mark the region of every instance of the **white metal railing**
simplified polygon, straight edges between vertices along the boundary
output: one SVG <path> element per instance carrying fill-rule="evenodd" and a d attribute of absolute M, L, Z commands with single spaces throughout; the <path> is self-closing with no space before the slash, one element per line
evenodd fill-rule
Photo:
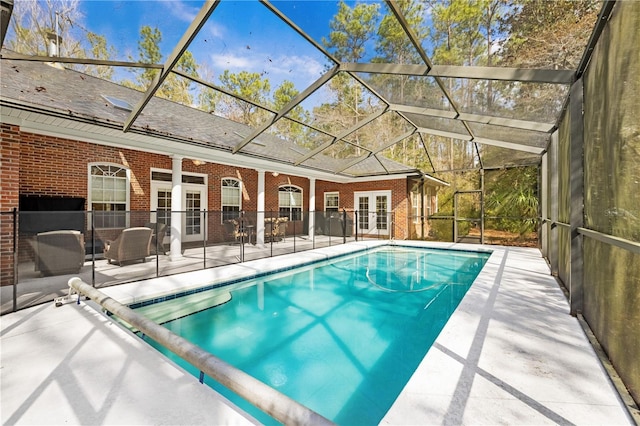
<path fill-rule="evenodd" d="M 72 289 L 80 295 L 86 296 L 106 310 L 126 322 L 165 347 L 200 370 L 200 381 L 203 382 L 204 374 L 208 375 L 258 408 L 284 424 L 291 425 L 330 425 L 335 424 L 314 411 L 238 369 L 147 318 L 137 313 L 76 277 L 69 279 L 70 294 Z M 56 300 L 56 305 L 60 304 L 61 300 Z"/>

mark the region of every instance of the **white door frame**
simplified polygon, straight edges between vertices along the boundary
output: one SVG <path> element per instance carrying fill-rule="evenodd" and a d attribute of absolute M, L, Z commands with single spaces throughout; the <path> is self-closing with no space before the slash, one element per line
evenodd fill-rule
<path fill-rule="evenodd" d="M 355 225 L 358 231 L 358 234 L 367 235 L 389 235 L 392 224 L 391 220 L 389 220 L 389 215 L 391 211 L 392 190 L 379 190 L 377 191 L 360 191 L 354 192 L 354 210 L 358 212 L 358 220 Z M 387 203 L 386 204 L 386 219 L 384 219 L 382 223 L 386 223 L 386 229 L 378 229 L 378 225 L 376 203 L 376 196 L 386 196 Z M 366 214 L 366 218 L 361 216 L 360 207 L 360 197 L 368 197 L 368 211 L 362 213 Z"/>
<path fill-rule="evenodd" d="M 204 184 L 200 184 L 182 183 L 182 203 L 186 209 L 187 203 L 186 201 L 188 192 L 200 192 L 200 199 L 201 211 L 205 211 L 208 205 L 207 175 L 198 173 L 185 173 L 189 175 L 204 176 Z M 156 181 L 152 180 L 150 187 L 151 194 L 150 199 L 150 210 L 152 211 L 150 219 L 152 222 L 156 222 L 156 214 L 158 203 L 158 199 L 157 195 L 159 190 L 172 190 L 172 183 L 165 181 Z M 202 241 L 206 233 L 206 221 L 204 217 L 204 213 L 200 213 L 201 219 L 200 234 L 187 235 L 186 230 L 187 219 L 183 220 L 182 233 L 182 241 L 186 242 L 195 241 Z M 168 244 L 170 241 L 170 235 L 166 235 L 163 243 Z M 166 173 L 171 173 L 171 170 L 157 169 L 153 169 L 153 171 L 160 171 Z"/>

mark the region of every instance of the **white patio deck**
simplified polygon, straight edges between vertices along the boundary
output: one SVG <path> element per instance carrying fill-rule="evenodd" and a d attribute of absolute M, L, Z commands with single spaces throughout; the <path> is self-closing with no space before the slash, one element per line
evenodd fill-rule
<path fill-rule="evenodd" d="M 181 259 L 170 261 L 168 255 L 149 256 L 146 262 L 133 262 L 121 266 L 109 263 L 100 256 L 95 262 L 95 279 L 93 269 L 93 262 L 88 259 L 78 274 L 73 274 L 42 277 L 35 269 L 32 261 L 19 264 L 18 281 L 16 288 L 17 309 L 33 306 L 50 301 L 57 297 L 65 295 L 68 288 L 67 281 L 74 276 L 78 276 L 88 283 L 100 288 L 111 286 L 133 281 L 153 278 L 158 275 L 163 276 L 203 269 L 218 266 L 236 264 L 240 262 L 241 250 L 240 243 L 228 244 L 223 243 L 204 247 L 191 245 L 184 251 Z M 243 245 L 245 261 L 303 251 L 342 243 L 342 238 L 318 235 L 312 242 L 306 236 L 288 237 L 282 242 L 268 243 L 261 247 L 247 243 Z M 0 290 L 0 313 L 5 314 L 13 311 L 13 286 L 2 286 Z M 353 241 L 354 237 L 347 240 Z"/>
<path fill-rule="evenodd" d="M 634 424 L 576 318 L 570 316 L 565 298 L 537 249 L 484 246 L 494 251 L 488 263 L 401 394 L 380 423 L 389 424 Z M 56 307 L 50 303 L 1 316 L 1 416 L 3 424 L 244 424 L 253 421 L 224 402 L 218 395 L 86 303 Z M 319 256 L 313 251 L 189 273 L 190 278 L 211 278 L 278 267 Z M 153 280 L 101 289 L 117 299 L 142 297 L 142 293 L 193 284 L 193 280 L 176 280 L 174 275 L 159 288 Z M 359 242 L 319 250 L 321 255 L 343 252 L 353 246 L 362 246 L 369 243 Z M 453 244 L 429 244 L 447 248 Z M 454 245 L 473 249 L 479 246 Z"/>

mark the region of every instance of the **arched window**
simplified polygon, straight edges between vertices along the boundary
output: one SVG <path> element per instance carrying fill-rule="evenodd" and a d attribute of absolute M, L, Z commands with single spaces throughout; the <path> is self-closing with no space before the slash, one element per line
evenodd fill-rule
<path fill-rule="evenodd" d="M 288 217 L 289 220 L 302 220 L 302 203 L 303 205 L 302 189 L 295 186 L 288 185 L 279 187 L 279 217 Z"/>
<path fill-rule="evenodd" d="M 221 191 L 222 197 L 222 220 L 224 221 L 237 218 L 241 209 L 241 183 L 238 179 L 230 178 L 223 178 L 222 181 Z"/>
<path fill-rule="evenodd" d="M 96 228 L 123 228 L 127 226 L 127 214 L 129 203 L 129 171 L 122 166 L 113 164 L 89 164 L 89 175 L 88 192 L 89 196 L 88 209 L 93 212 L 92 216 L 94 221 L 93 226 Z"/>

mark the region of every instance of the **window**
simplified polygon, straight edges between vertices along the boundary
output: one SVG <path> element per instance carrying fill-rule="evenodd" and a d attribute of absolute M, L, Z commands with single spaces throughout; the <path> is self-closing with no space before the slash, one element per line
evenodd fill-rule
<path fill-rule="evenodd" d="M 383 195 L 379 196 L 376 196 L 376 229 L 381 230 L 386 230 L 389 219 L 387 209 L 387 196 Z"/>
<path fill-rule="evenodd" d="M 421 221 L 420 215 L 421 213 L 420 209 L 421 201 L 421 197 L 419 192 L 411 192 L 411 199 L 412 197 L 411 203 L 413 222 L 414 223 L 420 223 Z"/>
<path fill-rule="evenodd" d="M 200 176 L 187 174 L 182 174 L 182 183 L 189 183 L 201 185 L 205 185 L 205 180 L 204 176 Z M 172 182 L 172 174 L 167 172 L 156 171 L 152 171 L 152 177 L 151 177 L 153 181 L 168 182 Z"/>
<path fill-rule="evenodd" d="M 93 226 L 96 228 L 123 228 L 127 226 L 127 220 L 126 211 L 128 210 L 129 190 L 129 177 L 128 170 L 119 165 L 99 164 L 89 165 L 89 210 L 93 211 Z"/>
<path fill-rule="evenodd" d="M 337 192 L 328 192 L 324 194 L 325 204 L 325 212 L 338 212 L 339 210 L 339 193 Z"/>
<path fill-rule="evenodd" d="M 201 191 L 186 191 L 186 217 L 185 232 L 187 236 L 192 235 L 199 235 L 201 231 L 202 216 L 200 212 L 201 208 Z"/>
<path fill-rule="evenodd" d="M 237 218 L 241 209 L 241 185 L 239 180 L 231 178 L 222 179 L 222 221 L 224 221 Z"/>
<path fill-rule="evenodd" d="M 157 190 L 157 222 L 166 224 L 167 228 L 166 233 L 167 237 L 171 235 L 171 190 Z"/>
<path fill-rule="evenodd" d="M 286 217 L 290 220 L 302 220 L 302 191 L 300 188 L 293 186 L 283 186 L 279 188 L 279 213 L 280 217 Z"/>
<path fill-rule="evenodd" d="M 425 216 L 427 218 L 432 215 L 432 188 L 427 186 L 426 191 L 425 199 L 426 203 Z"/>

